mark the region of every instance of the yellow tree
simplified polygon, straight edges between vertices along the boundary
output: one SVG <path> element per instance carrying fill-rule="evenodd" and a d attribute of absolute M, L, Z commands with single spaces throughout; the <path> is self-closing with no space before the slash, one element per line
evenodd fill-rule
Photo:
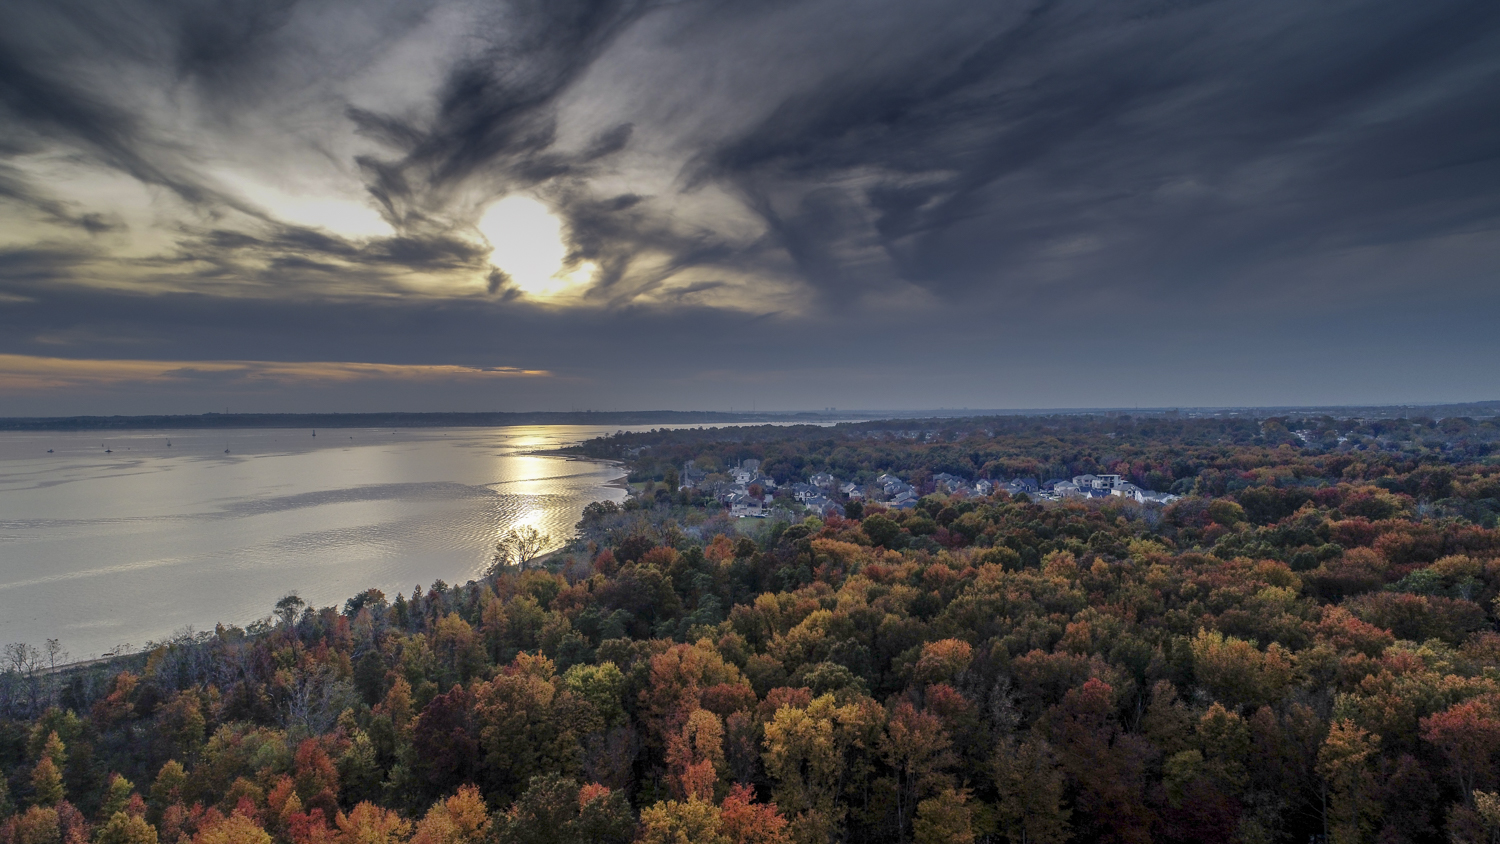
<path fill-rule="evenodd" d="M 778 804 L 794 816 L 793 827 L 798 841 L 826 841 L 837 837 L 847 808 L 841 798 L 851 772 L 851 766 L 862 765 L 881 728 L 885 710 L 868 698 L 839 705 L 832 694 L 826 694 L 801 707 L 788 705 L 778 709 L 765 728 L 764 768 L 776 783 L 773 793 Z"/>
<path fill-rule="evenodd" d="M 1227 637 L 1216 631 L 1201 630 L 1191 644 L 1195 674 L 1216 696 L 1234 703 L 1253 707 L 1276 702 L 1290 683 L 1293 671 L 1290 655 L 1279 645 L 1274 643 L 1263 652 L 1257 649 L 1254 643 L 1233 637 Z"/>
<path fill-rule="evenodd" d="M 57 731 L 53 730 L 49 732 L 41 751 L 40 755 L 49 758 L 60 769 L 66 766 L 67 758 L 66 748 Z"/>
<path fill-rule="evenodd" d="M 377 714 L 388 716 L 399 737 L 407 735 L 409 725 L 415 714 L 410 683 L 404 676 L 397 676 L 382 702 L 374 708 Z"/>
<path fill-rule="evenodd" d="M 124 811 L 134 790 L 134 783 L 117 773 L 112 773 L 107 780 L 105 799 L 99 813 L 101 817 L 110 818 L 116 813 Z"/>
<path fill-rule="evenodd" d="M 173 758 L 162 765 L 150 790 L 151 805 L 155 818 L 168 806 L 184 802 L 187 783 L 186 772 L 182 764 Z"/>
<path fill-rule="evenodd" d="M 57 732 L 53 730 L 49 734 L 40 752 L 40 757 L 30 776 L 33 793 L 32 802 L 39 806 L 54 806 L 63 801 L 66 795 L 61 772 L 67 761 L 66 749 Z"/>
<path fill-rule="evenodd" d="M 53 806 L 61 802 L 65 796 L 61 773 L 57 765 L 50 756 L 43 756 L 33 770 L 30 778 L 33 790 L 33 803 L 38 806 Z"/>
<path fill-rule="evenodd" d="M 962 640 L 946 639 L 924 645 L 919 658 L 913 669 L 913 681 L 920 687 L 935 683 L 952 681 L 967 668 L 972 660 L 973 651 L 971 646 Z"/>
<path fill-rule="evenodd" d="M 914 828 L 915 844 L 973 844 L 972 814 L 967 804 L 968 792 L 947 788 L 932 797 L 924 800 L 918 805 Z"/>
<path fill-rule="evenodd" d="M 252 819 L 240 813 L 236 813 L 221 821 L 206 826 L 193 837 L 192 844 L 272 844 L 271 836 Z"/>
<path fill-rule="evenodd" d="M 158 844 L 158 834 L 156 828 L 147 822 L 144 818 L 131 815 L 123 811 L 117 811 L 112 814 L 107 822 L 96 831 L 95 844 Z"/>
<path fill-rule="evenodd" d="M 484 671 L 486 660 L 486 652 L 483 641 L 468 623 L 455 613 L 449 613 L 439 620 L 432 635 L 432 649 L 450 673 L 449 679 L 466 682 Z"/>
<path fill-rule="evenodd" d="M 62 844 L 62 830 L 58 811 L 50 806 L 34 805 L 25 812 L 17 816 L 6 824 L 14 829 L 11 834 L 14 844 Z"/>
<path fill-rule="evenodd" d="M 337 833 L 336 838 L 337 844 L 404 844 L 411 830 L 411 825 L 394 812 L 382 808 L 368 802 L 362 802 L 347 814 L 340 812 L 336 819 Z"/>
<path fill-rule="evenodd" d="M 1364 840 L 1375 821 L 1374 805 L 1368 805 L 1367 796 L 1374 788 L 1370 762 L 1380 743 L 1380 736 L 1371 734 L 1347 718 L 1334 721 L 1318 753 L 1317 768 L 1326 785 L 1328 797 L 1325 812 L 1325 832 L 1335 844 L 1355 844 Z"/>
<path fill-rule="evenodd" d="M 713 803 L 694 798 L 684 801 L 671 800 L 659 802 L 643 810 L 640 819 L 640 830 L 636 840 L 637 844 L 730 844 L 729 838 L 722 833 L 720 811 Z"/>
<path fill-rule="evenodd" d="M 482 844 L 489 840 L 491 823 L 487 808 L 477 788 L 472 785 L 460 787 L 456 794 L 434 804 L 417 826 L 411 844 Z"/>

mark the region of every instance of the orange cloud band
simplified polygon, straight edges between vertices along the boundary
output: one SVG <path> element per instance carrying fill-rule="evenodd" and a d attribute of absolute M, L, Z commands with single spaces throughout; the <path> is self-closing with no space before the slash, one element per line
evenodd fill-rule
<path fill-rule="evenodd" d="M 193 381 L 294 383 L 345 382 L 376 380 L 456 380 L 551 376 L 550 371 L 501 366 L 407 365 L 349 362 L 189 361 L 87 360 L 0 354 L 0 392 L 41 391 L 72 387 L 118 386 L 122 383 L 188 383 Z"/>

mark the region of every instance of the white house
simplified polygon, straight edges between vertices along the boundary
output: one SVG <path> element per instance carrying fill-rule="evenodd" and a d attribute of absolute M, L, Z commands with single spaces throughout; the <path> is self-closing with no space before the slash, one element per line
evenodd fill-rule
<path fill-rule="evenodd" d="M 823 497 L 816 497 L 805 502 L 805 506 L 822 516 L 826 516 L 835 513 L 840 515 L 844 514 L 842 506 L 835 502 Z"/>
<path fill-rule="evenodd" d="M 1073 477 L 1072 482 L 1082 491 L 1109 491 L 1121 483 L 1121 476 L 1117 474 L 1096 475 L 1087 474 Z"/>
<path fill-rule="evenodd" d="M 795 499 L 800 502 L 805 502 L 812 498 L 817 497 L 821 494 L 820 490 L 816 487 L 810 484 L 802 483 L 795 483 L 791 487 Z"/>
<path fill-rule="evenodd" d="M 754 499 L 747 498 L 736 502 L 730 507 L 730 516 L 737 518 L 764 518 L 765 514 L 761 502 Z"/>

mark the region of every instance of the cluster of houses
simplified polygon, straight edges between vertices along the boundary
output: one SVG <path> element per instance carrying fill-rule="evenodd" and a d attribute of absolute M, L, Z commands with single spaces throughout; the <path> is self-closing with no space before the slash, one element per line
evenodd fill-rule
<path fill-rule="evenodd" d="M 840 495 L 843 500 L 859 500 L 864 498 L 864 493 L 856 484 L 848 483 L 840 484 L 834 476 L 821 471 L 810 476 L 806 482 L 789 485 L 792 497 L 810 511 L 818 515 L 827 515 L 831 513 L 844 513 L 844 506 L 839 499 Z"/>
<path fill-rule="evenodd" d="M 1165 504 L 1177 500 L 1181 496 L 1147 490 L 1122 479 L 1118 474 L 1093 475 L 1085 474 L 1066 480 L 1049 481 L 1044 490 L 1037 491 L 1041 497 L 1056 500 L 1072 498 L 1108 497 L 1112 496 L 1128 498 L 1141 503 L 1151 502 Z"/>
<path fill-rule="evenodd" d="M 712 483 L 708 481 L 709 474 L 696 466 L 695 461 L 688 461 L 683 468 L 680 483 L 681 489 L 697 489 L 712 494 L 715 498 L 729 507 L 731 516 L 742 518 L 764 518 L 768 513 L 767 500 L 774 496 L 778 487 L 777 481 L 759 472 L 760 460 L 749 459 L 743 461 L 727 473 L 729 479 Z"/>
<path fill-rule="evenodd" d="M 681 476 L 681 488 L 697 489 L 713 496 L 728 507 L 731 516 L 742 518 L 762 518 L 768 515 L 773 498 L 791 499 L 815 515 L 843 514 L 845 501 L 873 500 L 890 509 L 913 509 L 920 498 L 920 490 L 893 474 L 880 474 L 873 485 L 863 486 L 853 482 L 842 482 L 827 472 L 814 473 L 804 481 L 781 486 L 772 478 L 762 473 L 759 460 L 744 460 L 726 474 L 725 479 L 709 481 L 710 475 L 690 461 L 685 464 Z M 1074 476 L 1071 480 L 1055 479 L 1039 484 L 1035 478 L 1018 478 L 1008 481 L 976 480 L 972 482 L 948 473 L 939 473 L 931 477 L 934 491 L 952 495 L 987 497 L 998 491 L 1045 500 L 1059 500 L 1085 498 L 1123 497 L 1142 503 L 1170 503 L 1180 496 L 1143 489 L 1115 474 Z"/>

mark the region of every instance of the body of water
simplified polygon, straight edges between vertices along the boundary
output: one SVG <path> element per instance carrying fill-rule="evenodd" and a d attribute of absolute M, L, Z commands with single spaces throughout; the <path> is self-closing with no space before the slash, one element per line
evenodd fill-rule
<path fill-rule="evenodd" d="M 76 659 L 102 654 L 127 643 L 137 648 L 185 629 L 211 630 L 216 622 L 243 625 L 267 615 L 277 599 L 292 591 L 314 606 L 335 605 L 371 586 L 390 596 L 439 579 L 459 584 L 482 573 L 497 538 L 513 527 L 532 525 L 560 542 L 570 536 L 583 507 L 592 500 L 623 500 L 619 466 L 529 453 L 614 432 L 614 428 L 547 426 L 488 429 L 353 430 L 287 430 L 0 433 L 0 643 L 57 640 Z"/>

